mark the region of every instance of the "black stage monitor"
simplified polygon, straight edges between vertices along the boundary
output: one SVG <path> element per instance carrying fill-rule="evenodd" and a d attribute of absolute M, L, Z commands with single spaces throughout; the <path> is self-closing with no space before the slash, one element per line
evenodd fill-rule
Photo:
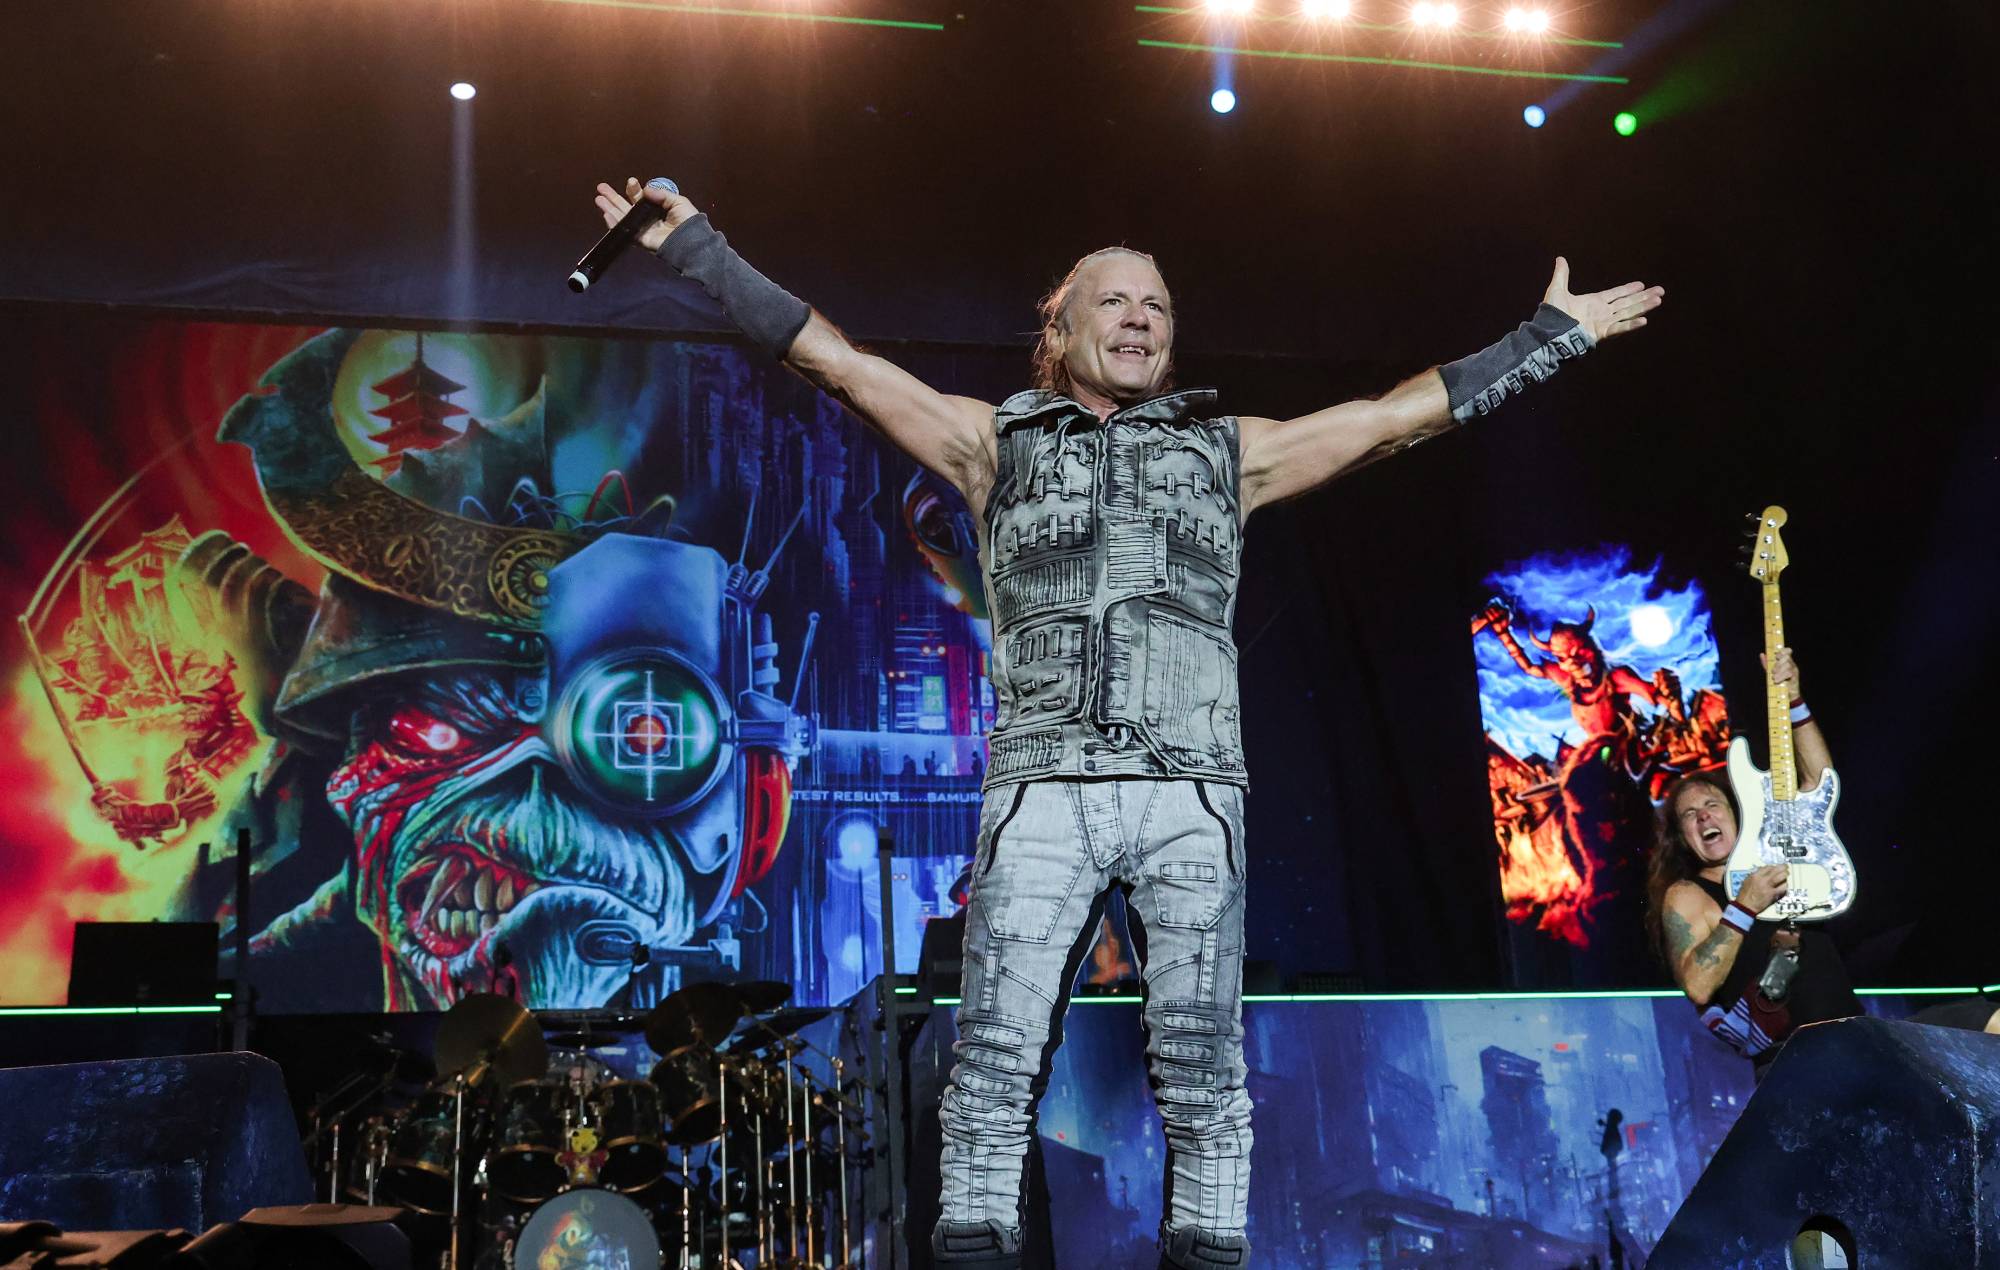
<path fill-rule="evenodd" d="M 67 1003 L 72 1006 L 117 1006 L 215 1003 L 220 928 L 213 922 L 82 922 L 76 922 Z"/>

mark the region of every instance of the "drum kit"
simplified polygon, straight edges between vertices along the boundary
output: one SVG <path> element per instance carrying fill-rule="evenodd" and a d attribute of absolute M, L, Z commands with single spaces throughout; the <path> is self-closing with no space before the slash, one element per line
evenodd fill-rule
<path fill-rule="evenodd" d="M 867 1117 L 850 1090 L 843 1061 L 808 1044 L 796 1033 L 831 1011 L 783 1008 L 790 990 L 779 982 L 695 983 L 671 994 L 646 1016 L 533 1014 L 507 997 L 468 995 L 442 1016 L 435 1042 L 435 1078 L 389 1108 L 385 1081 L 339 1107 L 332 1095 L 313 1108 L 310 1144 L 332 1148 L 324 1167 L 330 1196 L 406 1207 L 416 1240 L 436 1248 L 445 1270 L 660 1270 L 664 1267 L 858 1267 L 862 1261 L 851 1174 L 865 1153 Z M 622 1075 L 600 1055 L 636 1053 L 639 1035 L 659 1058 L 642 1079 Z M 358 1142 L 342 1159 L 343 1125 Z"/>

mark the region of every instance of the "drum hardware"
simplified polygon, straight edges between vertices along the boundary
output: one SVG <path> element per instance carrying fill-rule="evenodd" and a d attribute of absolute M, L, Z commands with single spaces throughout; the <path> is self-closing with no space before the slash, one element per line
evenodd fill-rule
<path fill-rule="evenodd" d="M 339 1203 L 339 1180 L 341 1176 L 341 1164 L 342 1120 L 334 1120 L 331 1131 L 331 1159 L 327 1203 Z"/>
<path fill-rule="evenodd" d="M 818 1194 L 813 1183 L 813 1158 L 816 1153 L 811 1146 L 815 1141 L 812 1125 L 811 1073 L 802 1071 L 800 1094 L 803 1135 L 808 1147 L 805 1157 L 804 1172 L 806 1207 L 806 1226 L 807 1258 L 810 1263 L 818 1265 L 817 1244 L 817 1229 L 820 1217 L 817 1212 Z"/>
<path fill-rule="evenodd" d="M 681 1208 L 681 1241 L 680 1264 L 681 1270 L 688 1270 L 690 1265 L 691 1245 L 691 1196 L 693 1188 L 689 1165 L 689 1148 L 682 1144 L 680 1157 L 681 1171 L 684 1181 Z"/>
<path fill-rule="evenodd" d="M 727 1057 L 718 1055 L 715 1060 L 717 1069 L 717 1087 L 720 1091 L 719 1145 L 720 1161 L 718 1173 L 723 1203 L 718 1206 L 718 1235 L 723 1257 L 727 1258 L 729 1239 L 726 1181 L 729 1175 L 729 1145 L 730 1139 L 728 1114 L 731 1097 L 729 1091 L 729 1066 Z"/>
<path fill-rule="evenodd" d="M 836 1115 L 836 1149 L 839 1162 L 839 1218 L 840 1266 L 845 1267 L 851 1263 L 849 1173 L 846 1137 L 847 1117 L 843 1112 Z M 837 1055 L 831 1061 L 833 1080 L 833 1098 L 844 1101 L 838 1091 L 842 1088 L 845 1064 Z"/>
<path fill-rule="evenodd" d="M 789 1241 L 787 1246 L 796 1251 L 798 1244 L 797 1186 L 796 1159 L 798 1140 L 798 1128 L 794 1121 L 792 1090 L 795 1083 L 792 1051 L 787 1047 L 784 1060 L 785 1071 L 786 1173 L 786 1206 Z"/>
<path fill-rule="evenodd" d="M 849 1065 L 790 1032 L 833 1012 L 784 1006 L 790 989 L 775 982 L 691 985 L 670 995 L 643 1019 L 598 1013 L 535 1016 L 505 997 L 469 996 L 438 1022 L 436 1078 L 401 1112 L 380 1109 L 398 1095 L 371 1073 L 350 1079 L 312 1110 L 320 1167 L 333 1157 L 329 1193 L 342 1199 L 401 1203 L 430 1219 L 431 1265 L 489 1270 L 520 1263 L 524 1222 L 574 1196 L 590 1199 L 594 1211 L 650 1214 L 661 1244 L 671 1243 L 673 1210 L 680 1209 L 680 1266 L 690 1269 L 733 1265 L 738 1257 L 769 1267 L 854 1266 L 852 1150 L 867 1136 L 866 1121 L 849 1093 Z M 642 1029 L 649 1041 L 682 1039 L 643 1080 L 622 1076 L 607 1063 Z M 368 1098 L 379 1100 L 365 1120 L 359 1112 Z M 588 1216 L 579 1201 L 563 1211 Z"/>
<path fill-rule="evenodd" d="M 435 1047 L 439 1072 L 451 1076 L 454 1132 L 451 1171 L 450 1226 L 447 1265 L 450 1270 L 462 1270 L 464 1115 L 467 1090 L 489 1075 L 502 1083 L 513 1084 L 548 1071 L 548 1048 L 535 1017 L 512 999 L 488 993 L 467 995 L 452 1006 L 440 1022 Z"/>

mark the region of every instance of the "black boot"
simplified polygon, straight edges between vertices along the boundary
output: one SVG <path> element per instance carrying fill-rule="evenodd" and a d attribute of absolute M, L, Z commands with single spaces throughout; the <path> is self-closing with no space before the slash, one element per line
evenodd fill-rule
<path fill-rule="evenodd" d="M 1164 1234 L 1160 1270 L 1248 1270 L 1250 1250 L 1249 1242 L 1244 1235 L 1217 1235 L 1196 1227 L 1187 1227 L 1177 1231 Z"/>
<path fill-rule="evenodd" d="M 1019 1232 L 1004 1230 L 992 1221 L 972 1223 L 940 1221 L 932 1233 L 932 1244 L 935 1264 L 942 1270 L 1022 1270 Z"/>

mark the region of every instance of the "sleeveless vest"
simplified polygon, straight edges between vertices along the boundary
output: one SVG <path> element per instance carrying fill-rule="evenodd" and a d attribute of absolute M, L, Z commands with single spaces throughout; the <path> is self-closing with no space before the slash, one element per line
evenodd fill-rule
<path fill-rule="evenodd" d="M 991 675 L 998 711 L 990 739 L 986 787 L 1045 777 L 1137 776 L 1197 777 L 1247 785 L 1240 735 L 1237 658 L 1232 632 L 1241 546 L 1239 436 L 1234 417 L 1206 417 L 1217 395 L 1204 389 L 1173 393 L 1121 409 L 1102 422 L 1090 409 L 1044 389 L 1014 395 L 995 411 L 999 462 L 983 523 L 982 557 L 993 636 Z"/>

